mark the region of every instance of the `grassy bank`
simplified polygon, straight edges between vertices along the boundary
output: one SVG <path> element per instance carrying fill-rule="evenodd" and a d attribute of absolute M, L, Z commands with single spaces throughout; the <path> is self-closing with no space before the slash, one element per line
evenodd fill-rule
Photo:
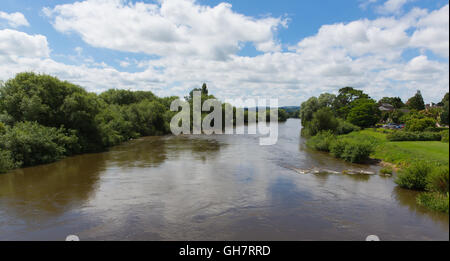
<path fill-rule="evenodd" d="M 364 130 L 351 135 L 366 135 L 371 136 L 377 139 L 378 145 L 370 156 L 373 158 L 397 165 L 400 168 L 409 166 L 412 163 L 419 160 L 423 161 L 432 162 L 441 165 L 449 165 L 449 145 L 450 144 L 438 141 L 417 141 L 395 142 L 389 142 L 387 138 L 388 132 L 384 132 L 381 130 Z"/>
<path fill-rule="evenodd" d="M 449 144 L 441 141 L 416 141 L 394 142 L 389 141 L 388 136 L 391 132 L 383 130 L 375 130 L 365 130 L 353 133 L 350 135 L 364 137 L 371 136 L 377 140 L 377 145 L 371 154 L 371 157 L 377 159 L 393 164 L 400 169 L 399 173 L 395 181 L 400 187 L 422 191 L 424 192 L 417 196 L 417 203 L 432 210 L 447 213 L 449 212 L 449 198 L 448 194 L 449 180 Z"/>

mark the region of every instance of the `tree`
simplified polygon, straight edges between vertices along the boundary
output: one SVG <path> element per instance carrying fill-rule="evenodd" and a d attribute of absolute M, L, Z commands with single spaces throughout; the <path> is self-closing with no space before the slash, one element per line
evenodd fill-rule
<path fill-rule="evenodd" d="M 311 121 L 307 123 L 306 127 L 308 136 L 314 136 L 320 132 L 323 131 L 330 131 L 335 132 L 339 124 L 338 120 L 334 117 L 333 112 L 331 108 L 322 108 L 320 109 L 314 113 Z"/>
<path fill-rule="evenodd" d="M 319 107 L 322 108 L 327 107 L 331 108 L 333 105 L 335 101 L 336 97 L 336 95 L 328 93 L 324 93 L 320 95 L 318 99 Z"/>
<path fill-rule="evenodd" d="M 352 87 L 346 87 L 339 90 L 339 93 L 334 102 L 334 106 L 333 107 L 335 110 L 338 116 L 345 119 L 351 109 L 351 103 L 359 99 L 369 99 L 369 96 L 362 91 L 361 90 L 357 90 Z"/>
<path fill-rule="evenodd" d="M 449 125 L 449 101 L 447 101 L 449 100 L 445 101 L 443 107 L 443 111 L 440 117 L 441 119 L 441 123 L 447 125 Z"/>
<path fill-rule="evenodd" d="M 442 100 L 442 101 L 437 104 L 439 106 L 444 106 L 445 102 L 448 101 L 449 101 L 449 93 L 447 92 Z"/>
<path fill-rule="evenodd" d="M 414 109 L 420 111 L 425 109 L 425 104 L 420 90 L 418 90 L 416 94 L 408 100 L 407 105 L 410 109 Z"/>
<path fill-rule="evenodd" d="M 384 103 L 386 103 L 392 105 L 395 109 L 399 109 L 404 107 L 405 105 L 401 99 L 400 97 L 385 97 L 380 100 L 379 100 L 378 104 L 380 105 Z"/>
<path fill-rule="evenodd" d="M 203 83 L 201 91 L 202 93 L 202 95 L 204 95 L 208 96 L 209 91 L 208 90 L 206 83 Z"/>
<path fill-rule="evenodd" d="M 306 126 L 307 123 L 312 120 L 313 114 L 315 112 L 320 108 L 318 100 L 316 97 L 311 97 L 311 98 L 301 104 L 299 115 L 300 115 L 302 125 L 305 126 Z"/>
<path fill-rule="evenodd" d="M 347 121 L 353 124 L 363 128 L 369 127 L 374 125 L 378 122 L 379 118 L 380 112 L 377 105 L 374 100 L 366 98 L 356 100 L 350 105 L 352 105 L 347 117 Z"/>

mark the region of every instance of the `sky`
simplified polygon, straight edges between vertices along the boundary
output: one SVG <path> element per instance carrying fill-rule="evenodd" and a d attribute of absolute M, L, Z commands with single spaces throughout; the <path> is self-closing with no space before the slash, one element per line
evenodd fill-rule
<path fill-rule="evenodd" d="M 324 92 L 337 93 L 340 88 L 350 86 L 363 90 L 376 100 L 386 96 L 398 96 L 405 100 L 421 90 L 426 102 L 439 102 L 449 89 L 449 0 L 318 0 L 314 1 L 268 0 L 164 0 L 143 1 L 111 0 L 58 1 L 52 0 L 0 0 L 0 80 L 5 81 L 24 71 L 49 74 L 82 86 L 89 91 L 98 93 L 112 88 L 151 91 L 160 96 L 185 96 L 191 89 L 200 87 L 205 81 L 211 93 L 221 100 L 241 98 L 277 98 L 281 106 L 297 106 L 312 96 L 317 96 Z"/>

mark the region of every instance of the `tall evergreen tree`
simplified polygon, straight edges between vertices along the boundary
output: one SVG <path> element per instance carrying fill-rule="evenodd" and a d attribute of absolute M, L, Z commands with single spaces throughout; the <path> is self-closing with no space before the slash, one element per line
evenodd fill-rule
<path fill-rule="evenodd" d="M 419 111 L 425 109 L 425 104 L 420 90 L 418 90 L 416 94 L 411 98 L 408 100 L 407 104 L 410 109 L 414 109 Z"/>

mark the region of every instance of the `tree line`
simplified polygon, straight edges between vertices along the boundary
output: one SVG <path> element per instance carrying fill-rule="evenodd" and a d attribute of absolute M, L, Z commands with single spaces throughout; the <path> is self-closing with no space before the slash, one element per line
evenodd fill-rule
<path fill-rule="evenodd" d="M 112 89 L 100 94 L 88 92 L 81 87 L 66 81 L 62 81 L 55 77 L 27 72 L 18 74 L 12 79 L 0 84 L 0 173 L 15 168 L 49 163 L 71 155 L 103 151 L 108 148 L 126 141 L 144 136 L 166 135 L 170 133 L 170 121 L 176 113 L 169 110 L 171 103 L 180 98 L 175 96 L 161 98 L 148 91 L 136 91 Z M 213 95 L 209 94 L 205 83 L 200 90 L 202 94 L 202 103 L 208 99 L 216 99 Z M 287 114 L 280 110 L 279 117 L 280 122 L 286 120 Z M 193 90 L 186 98 L 192 105 L 192 96 Z M 245 118 L 248 119 L 248 111 Z"/>
<path fill-rule="evenodd" d="M 355 89 L 351 87 L 346 87 L 339 90 L 338 95 L 327 93 L 322 94 L 318 97 L 312 97 L 305 102 L 301 104 L 299 115 L 303 126 L 302 135 L 308 137 L 314 136 L 321 131 L 331 131 L 337 134 L 345 134 L 350 132 L 357 128 L 365 128 L 374 126 L 378 123 L 387 123 L 406 124 L 407 130 L 414 131 L 423 131 L 427 129 L 436 127 L 436 123 L 443 125 L 449 125 L 449 96 L 448 92 L 437 106 L 427 109 L 420 91 L 419 91 L 405 103 L 398 97 L 385 97 L 377 101 L 369 97 L 369 95 L 360 90 Z M 378 108 L 384 104 L 389 104 L 393 108 L 387 111 L 382 111 Z"/>

